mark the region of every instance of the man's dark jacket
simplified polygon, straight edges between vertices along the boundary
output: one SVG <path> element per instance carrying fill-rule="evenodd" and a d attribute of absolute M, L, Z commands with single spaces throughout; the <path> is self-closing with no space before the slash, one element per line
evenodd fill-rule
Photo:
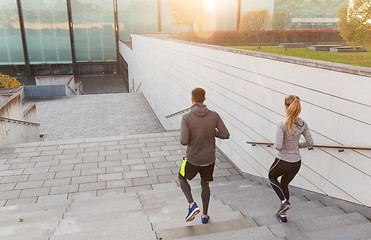
<path fill-rule="evenodd" d="M 182 116 L 180 141 L 182 145 L 187 146 L 186 156 L 188 161 L 192 164 L 198 166 L 206 166 L 215 162 L 215 137 L 223 139 L 228 139 L 230 135 L 229 132 L 218 113 L 210 110 L 203 103 L 196 103 L 191 108 L 190 112 Z"/>

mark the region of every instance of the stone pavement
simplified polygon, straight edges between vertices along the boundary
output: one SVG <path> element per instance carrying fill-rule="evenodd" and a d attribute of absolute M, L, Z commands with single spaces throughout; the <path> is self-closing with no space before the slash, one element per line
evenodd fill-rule
<path fill-rule="evenodd" d="M 163 132 L 150 134 L 119 136 L 65 140 L 39 142 L 0 147 L 0 206 L 51 201 L 55 199 L 67 199 L 74 195 L 89 192 L 97 196 L 109 191 L 126 192 L 166 188 L 169 184 L 177 182 L 177 173 L 186 149 L 179 144 L 179 132 Z M 238 172 L 219 153 L 215 171 L 215 181 L 224 181 L 242 179 Z"/>
<path fill-rule="evenodd" d="M 120 94 L 109 94 L 87 95 L 41 100 L 31 100 L 24 103 L 25 107 L 32 103 L 37 103 L 37 113 L 40 124 L 40 134 L 46 134 L 46 140 L 54 140 L 84 138 L 123 135 L 148 133 L 163 132 L 164 130 L 145 98 L 142 94 L 134 94 L 122 93 Z"/>

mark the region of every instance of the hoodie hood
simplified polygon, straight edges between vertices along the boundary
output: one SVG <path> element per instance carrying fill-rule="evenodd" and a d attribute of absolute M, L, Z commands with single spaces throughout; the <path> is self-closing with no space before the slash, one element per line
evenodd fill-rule
<path fill-rule="evenodd" d="M 195 103 L 195 104 L 191 106 L 191 112 L 197 115 L 198 116 L 202 117 L 208 114 L 209 110 L 206 106 L 207 105 L 205 105 L 201 103 Z"/>

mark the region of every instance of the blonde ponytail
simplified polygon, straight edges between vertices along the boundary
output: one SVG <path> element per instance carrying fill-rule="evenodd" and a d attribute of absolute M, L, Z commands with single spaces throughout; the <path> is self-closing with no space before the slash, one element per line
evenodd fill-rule
<path fill-rule="evenodd" d="M 287 108 L 286 114 L 286 118 L 284 122 L 281 124 L 286 125 L 287 125 L 287 127 L 289 134 L 293 134 L 294 130 L 293 131 L 294 126 L 294 122 L 297 122 L 298 118 L 300 114 L 301 110 L 300 98 L 298 96 L 292 95 L 287 95 L 285 98 L 285 105 Z"/>

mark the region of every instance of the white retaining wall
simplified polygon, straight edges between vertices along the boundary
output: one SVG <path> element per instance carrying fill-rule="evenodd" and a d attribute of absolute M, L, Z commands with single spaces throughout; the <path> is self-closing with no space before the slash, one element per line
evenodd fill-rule
<path fill-rule="evenodd" d="M 268 170 L 274 159 L 275 149 L 261 146 L 254 147 L 245 143 L 246 141 L 271 142 L 275 141 L 276 124 L 284 118 L 283 100 L 286 94 L 297 94 L 302 100 L 302 118 L 307 121 L 316 144 L 363 146 L 371 146 L 371 72 L 368 68 L 350 67 L 340 64 L 332 64 L 316 61 L 288 58 L 284 61 L 276 60 L 283 58 L 268 54 L 249 53 L 246 51 L 158 38 L 145 35 L 132 35 L 132 49 L 120 42 L 120 52 L 128 64 L 130 89 L 139 87 L 138 92 L 142 92 L 165 128 L 169 130 L 180 128 L 181 115 L 168 119 L 165 116 L 190 106 L 190 91 L 196 87 L 204 87 L 207 93 L 205 103 L 210 109 L 218 111 L 232 134 L 230 140 L 218 140 L 217 145 L 242 171 L 262 177 L 267 177 Z M 306 149 L 301 150 L 303 164 L 299 173 L 291 184 L 306 189 L 371 207 L 371 151 L 347 150 L 340 152 L 335 149 L 315 149 L 310 151 Z M 250 56 L 255 54 L 267 56 L 263 57 Z"/>

